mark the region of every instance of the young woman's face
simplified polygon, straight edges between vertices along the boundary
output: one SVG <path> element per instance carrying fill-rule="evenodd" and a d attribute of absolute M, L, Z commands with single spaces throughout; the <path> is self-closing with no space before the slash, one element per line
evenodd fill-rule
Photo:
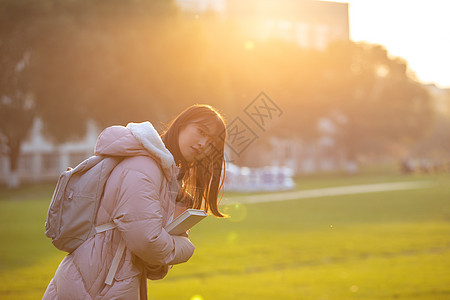
<path fill-rule="evenodd" d="M 212 135 L 218 130 L 212 126 L 207 126 L 200 123 L 190 123 L 182 129 L 180 131 L 178 139 L 179 147 L 181 153 L 184 159 L 188 162 L 192 162 L 201 155 L 211 141 L 212 139 Z"/>

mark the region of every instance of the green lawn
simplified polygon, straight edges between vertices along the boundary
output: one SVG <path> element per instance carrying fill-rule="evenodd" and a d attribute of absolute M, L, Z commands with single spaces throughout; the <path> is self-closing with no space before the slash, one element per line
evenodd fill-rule
<path fill-rule="evenodd" d="M 302 177 L 296 180 L 299 189 L 399 181 L 430 181 L 436 183 L 432 188 L 329 197 L 256 204 L 233 203 L 222 208 L 232 216 L 228 219 L 216 219 L 210 217 L 198 224 L 191 233 L 191 238 L 196 246 L 196 252 L 188 263 L 174 267 L 164 280 L 149 282 L 149 300 L 184 299 L 190 300 L 251 299 L 431 299 L 450 299 L 450 175 L 401 176 L 393 173 L 368 172 L 361 176 L 327 175 Z M 14 191 L 0 190 L 0 299 L 40 299 L 64 254 L 55 249 L 43 233 L 44 221 L 53 186 L 32 186 Z"/>

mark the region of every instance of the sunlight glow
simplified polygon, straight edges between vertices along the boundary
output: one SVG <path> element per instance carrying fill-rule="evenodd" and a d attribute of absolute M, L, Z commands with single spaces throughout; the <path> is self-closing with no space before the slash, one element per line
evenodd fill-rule
<path fill-rule="evenodd" d="M 245 50 L 250 51 L 252 51 L 253 50 L 255 46 L 253 41 L 246 41 L 244 45 Z"/>
<path fill-rule="evenodd" d="M 242 203 L 240 203 L 234 202 L 236 203 L 231 203 L 225 206 L 224 209 L 224 213 L 228 215 L 230 215 L 229 216 L 228 220 L 232 222 L 240 222 L 244 220 L 247 216 L 247 210 L 246 206 Z"/>
<path fill-rule="evenodd" d="M 349 0 L 345 1 L 329 0 L 336 2 L 345 2 L 349 4 L 350 38 L 355 41 L 365 41 L 385 46 L 391 55 L 404 58 L 420 80 L 426 83 L 435 83 L 441 87 L 450 87 L 450 55 L 450 19 L 448 15 L 450 8 L 450 1 L 434 0 L 425 1 L 409 0 Z"/>

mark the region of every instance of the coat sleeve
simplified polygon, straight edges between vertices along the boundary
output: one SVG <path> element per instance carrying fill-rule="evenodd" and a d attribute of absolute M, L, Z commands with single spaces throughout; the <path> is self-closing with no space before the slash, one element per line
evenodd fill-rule
<path fill-rule="evenodd" d="M 171 265 L 186 262 L 192 255 L 194 251 L 194 247 L 187 237 L 179 236 L 173 236 L 167 233 L 163 227 L 163 215 L 162 206 L 160 200 L 160 189 L 162 182 L 162 174 L 158 168 L 152 168 L 152 172 L 142 172 L 138 170 L 127 169 L 122 172 L 121 185 L 119 191 L 119 199 L 114 214 L 114 220 L 129 250 L 149 265 Z"/>
<path fill-rule="evenodd" d="M 164 278 L 172 267 L 172 265 L 150 265 L 145 262 L 138 257 L 136 255 L 134 260 L 136 264 L 144 268 L 147 279 L 156 280 L 158 280 Z"/>

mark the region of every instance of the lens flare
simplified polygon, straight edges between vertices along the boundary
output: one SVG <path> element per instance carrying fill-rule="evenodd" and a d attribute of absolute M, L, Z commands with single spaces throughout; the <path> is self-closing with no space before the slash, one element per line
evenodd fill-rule
<path fill-rule="evenodd" d="M 229 215 L 229 216 L 228 220 L 232 222 L 240 222 L 244 220 L 247 216 L 247 209 L 245 205 L 241 203 L 235 202 L 236 203 L 232 203 L 225 205 L 223 210 L 225 214 Z"/>
<path fill-rule="evenodd" d="M 353 285 L 350 287 L 350 291 L 353 293 L 354 293 L 358 292 L 359 288 L 357 285 Z"/>
<path fill-rule="evenodd" d="M 237 232 L 236 232 L 233 231 L 228 233 L 226 238 L 228 243 L 229 244 L 236 244 L 238 242 L 239 236 Z"/>

